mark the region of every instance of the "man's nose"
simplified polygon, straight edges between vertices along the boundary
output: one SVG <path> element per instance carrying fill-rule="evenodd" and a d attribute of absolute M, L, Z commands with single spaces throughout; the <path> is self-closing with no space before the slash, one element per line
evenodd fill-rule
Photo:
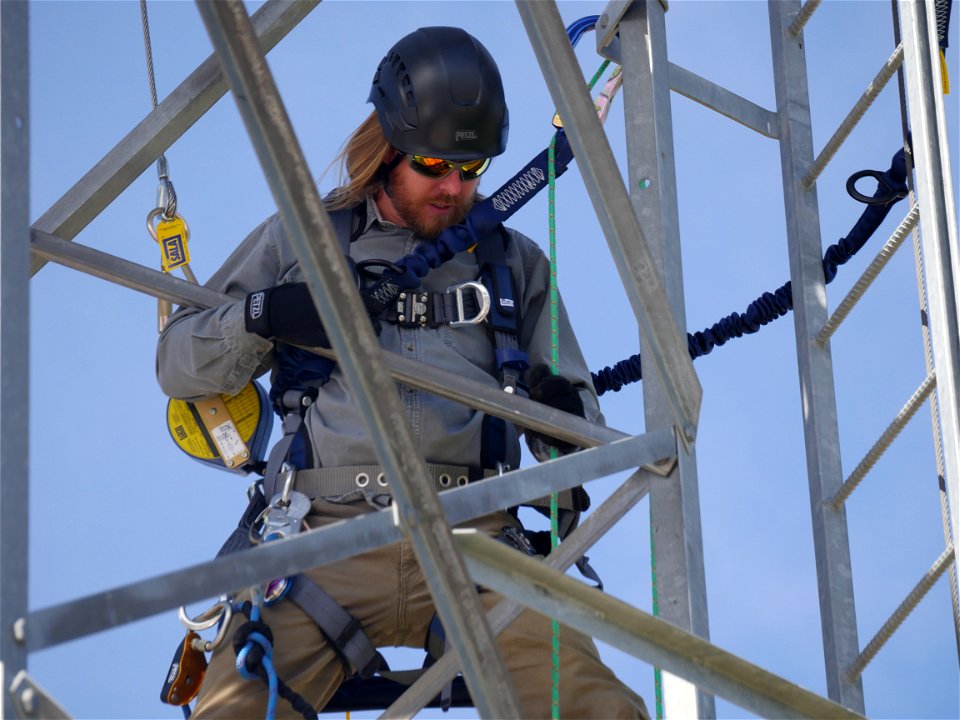
<path fill-rule="evenodd" d="M 445 192 L 451 195 L 459 195 L 463 185 L 464 181 L 461 180 L 459 170 L 455 169 L 439 180 L 438 182 L 441 189 Z"/>

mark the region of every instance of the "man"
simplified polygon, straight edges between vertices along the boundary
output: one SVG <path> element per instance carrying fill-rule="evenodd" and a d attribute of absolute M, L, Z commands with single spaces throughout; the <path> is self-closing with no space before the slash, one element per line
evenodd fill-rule
<path fill-rule="evenodd" d="M 330 212 L 349 221 L 336 224 L 376 325 L 383 348 L 420 361 L 495 386 L 513 384 L 527 365 L 530 397 L 598 422 L 602 419 L 589 374 L 562 305 L 559 313 L 560 351 L 558 376 L 544 371 L 550 358 L 549 265 L 543 253 L 529 238 L 502 228 L 483 230 L 476 252 L 459 252 L 425 275 L 416 293 L 426 293 L 421 306 L 372 302 L 370 289 L 393 261 L 430 246 L 444 230 L 462 222 L 476 199 L 478 183 L 491 158 L 504 152 L 509 121 L 499 72 L 487 49 L 462 29 L 425 27 L 401 39 L 380 63 L 369 94 L 376 111 L 350 136 L 341 157 L 346 176 L 341 187 L 326 200 Z M 376 469 L 377 456 L 338 367 L 297 347 L 323 345 L 327 340 L 278 216 L 273 216 L 252 233 L 207 284 L 243 300 L 208 310 L 182 308 L 165 328 L 158 345 L 158 379 L 167 395 L 192 400 L 218 393 L 235 394 L 253 377 L 271 369 L 272 399 L 292 423 L 282 459 L 297 469 L 293 487 L 312 498 L 305 526 L 315 528 L 389 505 L 389 483 Z M 408 540 L 298 575 L 323 590 L 359 624 L 372 646 L 422 646 L 435 612 L 427 585 Z M 416 442 L 440 490 L 518 466 L 519 447 L 514 428 L 473 409 L 402 384 L 398 390 Z M 273 634 L 273 661 L 278 677 L 314 708 L 320 709 L 360 664 L 338 652 L 308 613 L 288 598 L 263 608 L 262 618 Z M 563 717 L 647 717 L 643 700 L 620 683 L 602 663 L 591 640 L 568 628 L 561 629 L 560 710 Z M 551 716 L 551 632 L 549 619 L 528 610 L 498 637 L 500 649 L 517 687 L 526 718 Z M 227 644 L 214 653 L 196 708 L 196 717 L 257 717 L 265 712 L 267 692 L 265 684 L 244 679 L 234 668 L 234 650 Z M 455 323 L 481 314 L 483 290 L 478 289 L 479 260 L 492 253 L 508 272 L 508 314 L 516 311 L 520 325 L 494 339 L 487 322 Z M 516 516 L 505 510 L 467 524 L 530 552 Z M 528 432 L 526 440 L 539 460 L 547 458 L 550 443 L 569 453 L 570 445 Z M 466 319 L 453 309 L 451 287 L 474 301 Z M 494 592 L 481 592 L 487 609 L 500 599 Z"/>

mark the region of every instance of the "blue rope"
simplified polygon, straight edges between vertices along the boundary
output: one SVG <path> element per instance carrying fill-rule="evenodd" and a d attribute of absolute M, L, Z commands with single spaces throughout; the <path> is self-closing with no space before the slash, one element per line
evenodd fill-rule
<path fill-rule="evenodd" d="M 829 247 L 824 256 L 823 267 L 825 283 L 830 283 L 836 276 L 838 267 L 848 261 L 869 239 L 886 217 L 893 205 L 907 195 L 905 155 L 904 149 L 900 149 L 893 157 L 890 169 L 883 173 L 869 172 L 878 182 L 878 187 L 872 198 L 862 198 L 868 205 L 848 235 Z M 757 332 L 761 327 L 786 314 L 793 308 L 792 285 L 789 281 L 772 293 L 765 292 L 748 306 L 745 313 L 731 313 L 710 327 L 687 336 L 689 355 L 694 359 L 710 353 L 714 347 L 721 346 L 731 339 Z M 625 385 L 642 379 L 641 355 L 637 354 L 592 374 L 593 382 L 599 396 L 609 390 L 617 392 Z M 854 192 L 848 182 L 848 189 L 855 198 Z M 854 177 L 864 175 L 858 172 Z"/>
<path fill-rule="evenodd" d="M 261 675 L 256 671 L 262 668 L 265 672 L 268 686 L 268 700 L 266 714 L 266 720 L 274 720 L 276 711 L 278 688 L 277 675 L 271 659 L 273 647 L 270 641 L 262 633 L 253 632 L 248 635 L 247 643 L 237 655 L 236 666 L 241 675 L 248 680 L 261 679 Z M 256 666 L 257 670 L 249 669 L 246 664 L 247 656 L 256 644 L 263 648 L 263 654 Z"/>

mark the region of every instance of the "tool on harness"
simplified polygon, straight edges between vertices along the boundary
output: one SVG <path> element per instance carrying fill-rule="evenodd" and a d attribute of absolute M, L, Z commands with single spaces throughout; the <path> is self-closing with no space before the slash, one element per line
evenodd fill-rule
<path fill-rule="evenodd" d="M 232 618 L 232 606 L 227 600 L 222 600 L 195 618 L 189 618 L 184 607 L 179 608 L 178 617 L 187 629 L 186 635 L 177 647 L 161 690 L 160 698 L 163 703 L 186 708 L 199 691 L 207 668 L 206 652 L 211 652 L 220 646 L 225 638 L 226 632 Z M 217 635 L 213 641 L 204 641 L 198 632 L 218 625 Z"/>
<path fill-rule="evenodd" d="M 890 168 L 882 173 L 870 169 L 856 173 L 847 181 L 847 189 L 853 198 L 868 205 L 847 235 L 828 248 L 822 262 L 825 284 L 829 284 L 835 277 L 839 266 L 850 260 L 876 231 L 894 205 L 907 195 L 905 148 L 900 148 L 892 158 Z M 744 313 L 733 312 L 710 327 L 687 336 L 689 355 L 694 359 L 710 353 L 714 347 L 724 345 L 728 340 L 757 332 L 763 326 L 783 316 L 793 308 L 792 283 L 788 282 L 772 293 L 767 292 L 752 302 Z M 609 390 L 618 392 L 624 385 L 642 380 L 642 363 L 639 353 L 592 374 L 593 384 L 599 396 Z M 871 198 L 856 191 L 855 182 L 863 177 L 874 177 L 878 182 L 878 188 Z"/>
<path fill-rule="evenodd" d="M 283 491 L 274 496 L 259 518 L 257 523 L 260 527 L 261 542 L 269 542 L 293 536 L 302 530 L 304 520 L 311 508 L 311 501 L 306 495 L 292 489 L 294 474 L 293 468 L 285 467 L 282 476 L 284 480 Z M 292 586 L 292 577 L 284 576 L 268 581 L 262 589 L 264 607 L 274 605 L 285 597 Z M 258 542 L 252 534 L 251 541 Z"/>
<path fill-rule="evenodd" d="M 160 698 L 163 703 L 178 706 L 184 706 L 190 703 L 199 691 L 207 668 L 207 661 L 203 650 L 197 648 L 197 643 L 203 642 L 199 635 L 193 631 L 188 631 L 176 650 L 165 681 L 161 689 Z"/>

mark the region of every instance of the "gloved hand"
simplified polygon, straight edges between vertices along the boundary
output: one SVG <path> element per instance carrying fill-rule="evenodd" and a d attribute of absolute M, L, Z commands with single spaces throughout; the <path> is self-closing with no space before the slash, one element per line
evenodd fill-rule
<path fill-rule="evenodd" d="M 529 398 L 560 410 L 585 417 L 583 403 L 578 391 L 566 378 L 553 375 L 547 365 L 537 365 L 529 370 L 526 376 Z M 541 461 L 549 458 L 549 446 L 555 447 L 562 456 L 580 449 L 579 447 L 559 439 L 543 435 L 531 429 L 526 429 L 525 434 L 528 446 L 536 458 Z"/>
<path fill-rule="evenodd" d="M 267 339 L 274 339 L 291 344 L 307 346 L 330 348 L 330 343 L 317 313 L 307 285 L 302 282 L 277 286 L 251 293 L 246 298 L 244 307 L 245 329 Z"/>

